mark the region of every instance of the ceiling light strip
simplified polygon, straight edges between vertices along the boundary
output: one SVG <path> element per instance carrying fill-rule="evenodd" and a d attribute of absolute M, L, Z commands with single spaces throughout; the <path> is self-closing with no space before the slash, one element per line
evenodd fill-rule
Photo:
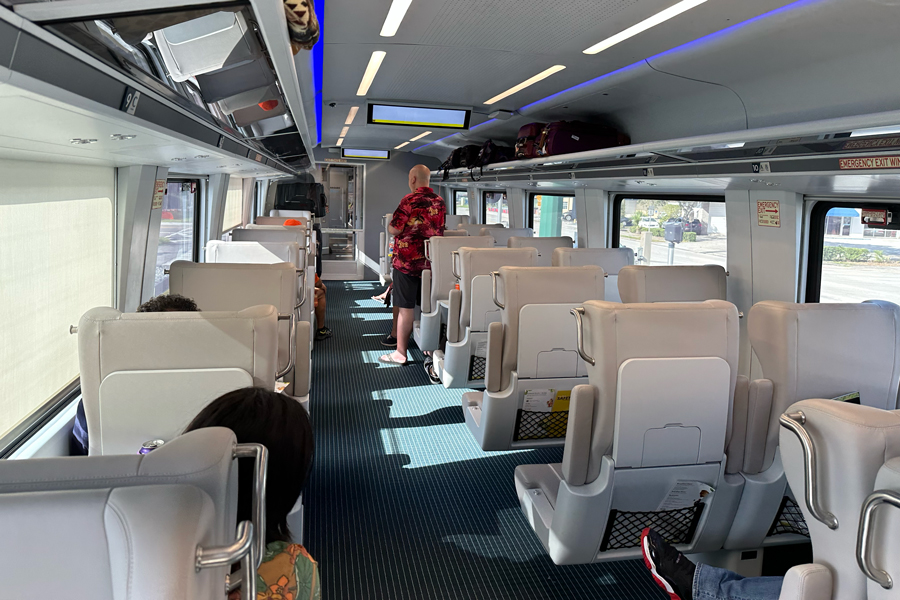
<path fill-rule="evenodd" d="M 401 23 L 405 16 L 411 4 L 412 0 L 394 0 L 385 20 L 380 35 L 383 37 L 393 37 L 397 32 Z"/>
<path fill-rule="evenodd" d="M 398 150 L 410 144 L 412 142 L 408 141 L 399 145 L 394 148 L 396 150 Z"/>
<path fill-rule="evenodd" d="M 347 117 L 344 124 L 350 126 L 353 122 L 359 110 L 359 106 L 353 106 L 350 110 Z"/>
<path fill-rule="evenodd" d="M 349 130 L 349 126 L 345 126 L 342 130 L 339 137 L 343 138 L 344 136 L 345 138 Z"/>
<path fill-rule="evenodd" d="M 520 91 L 551 76 L 556 73 L 565 69 L 566 67 L 562 65 L 555 65 L 504 92 L 483 103 L 486 105 L 491 105 Z"/>
<path fill-rule="evenodd" d="M 344 138 L 342 137 L 338 139 L 336 143 L 336 146 L 340 146 L 343 144 L 344 140 Z"/>
<path fill-rule="evenodd" d="M 682 0 L 682 1 L 626 29 L 621 32 L 602 41 L 584 50 L 583 53 L 591 55 L 597 54 L 624 41 L 675 17 L 708 1 L 709 0 Z"/>
<path fill-rule="evenodd" d="M 409 140 L 411 142 L 413 142 L 423 138 L 431 134 L 433 132 L 431 131 L 427 131 Z"/>
<path fill-rule="evenodd" d="M 358 89 L 357 94 L 359 96 L 365 96 L 368 92 L 371 85 L 387 53 L 383 51 L 374 51 L 371 57 Z"/>

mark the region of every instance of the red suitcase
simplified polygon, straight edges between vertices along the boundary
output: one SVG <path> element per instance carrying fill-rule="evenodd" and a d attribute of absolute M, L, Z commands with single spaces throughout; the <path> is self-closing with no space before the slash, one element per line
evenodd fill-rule
<path fill-rule="evenodd" d="M 537 149 L 537 156 L 549 156 L 594 150 L 630 144 L 630 138 L 608 126 L 575 121 L 559 121 L 547 125 L 542 132 Z"/>
<path fill-rule="evenodd" d="M 526 159 L 536 157 L 537 144 L 543 130 L 547 125 L 543 123 L 531 123 L 520 128 L 515 148 L 515 157 L 518 159 Z"/>

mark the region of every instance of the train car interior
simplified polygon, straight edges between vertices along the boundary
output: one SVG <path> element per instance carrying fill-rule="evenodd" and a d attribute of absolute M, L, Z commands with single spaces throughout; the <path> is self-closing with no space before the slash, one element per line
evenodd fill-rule
<path fill-rule="evenodd" d="M 875 600 L 899 597 L 900 504 L 900 0 L 149 0 L 0 0 L 0 576 L 0 599 L 63 595 L 76 598 L 343 599 Z"/>

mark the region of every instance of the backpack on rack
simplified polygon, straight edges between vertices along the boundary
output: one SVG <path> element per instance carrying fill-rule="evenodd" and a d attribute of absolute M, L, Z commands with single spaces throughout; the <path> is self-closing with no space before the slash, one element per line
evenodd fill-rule
<path fill-rule="evenodd" d="M 460 168 L 471 168 L 475 167 L 482 147 L 479 145 L 470 144 L 460 148 Z"/>
<path fill-rule="evenodd" d="M 483 167 L 491 164 L 509 161 L 513 160 L 513 155 L 514 149 L 506 146 L 499 146 L 491 140 L 487 140 L 481 147 L 479 154 L 475 162 L 470 168 L 474 179 L 474 168 L 481 168 L 481 175 L 483 175 Z"/>
<path fill-rule="evenodd" d="M 547 125 L 544 123 L 530 123 L 520 128 L 515 148 L 515 159 L 528 159 L 537 157 L 537 148 L 539 140 L 543 130 Z"/>
<path fill-rule="evenodd" d="M 442 181 L 446 181 L 449 177 L 449 170 L 460 168 L 461 148 L 458 148 L 453 150 L 445 161 L 440 165 L 439 170 L 443 171 Z"/>
<path fill-rule="evenodd" d="M 630 144 L 630 138 L 625 134 L 621 133 L 606 125 L 594 124 L 577 121 L 559 121 L 547 125 L 542 132 L 537 149 L 537 156 L 549 156 L 594 150 Z"/>

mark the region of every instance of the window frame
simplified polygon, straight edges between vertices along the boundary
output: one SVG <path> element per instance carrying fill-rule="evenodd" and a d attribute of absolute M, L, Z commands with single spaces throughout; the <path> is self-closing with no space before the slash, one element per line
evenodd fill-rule
<path fill-rule="evenodd" d="M 621 206 L 624 200 L 631 199 L 670 201 L 698 201 L 698 198 L 702 198 L 701 202 L 720 203 L 725 203 L 725 195 L 719 195 L 667 194 L 617 193 L 612 196 L 610 221 L 609 225 L 610 229 L 609 244 L 609 248 L 620 248 L 620 227 L 618 226 L 621 218 Z"/>
<path fill-rule="evenodd" d="M 527 214 L 526 227 L 529 228 L 534 229 L 534 205 L 536 196 L 556 196 L 566 198 L 576 198 L 576 192 L 572 191 L 559 192 L 553 189 L 552 193 L 548 193 L 537 191 L 531 191 L 528 195 L 528 200 L 526 204 L 527 208 Z M 576 212 L 577 215 L 577 208 L 575 208 Z"/>
<path fill-rule="evenodd" d="M 844 200 L 838 199 L 816 200 L 809 213 L 808 227 L 806 234 L 806 272 L 803 303 L 820 303 L 822 283 L 822 274 L 824 262 L 825 234 L 827 213 L 834 208 L 852 208 L 856 209 L 867 208 L 878 205 L 896 205 L 897 201 L 885 200 L 862 200 L 849 198 Z"/>
<path fill-rule="evenodd" d="M 0 460 L 8 459 L 12 455 L 58 415 L 72 404 L 81 399 L 80 377 L 76 377 L 52 397 L 36 408 L 10 430 L 7 434 L 0 438 Z"/>
<path fill-rule="evenodd" d="M 451 190 L 451 215 L 457 215 L 457 194 L 464 193 L 468 196 L 468 189 L 456 188 Z M 469 204 L 469 215 L 471 219 L 471 204 Z"/>
<path fill-rule="evenodd" d="M 166 184 L 173 183 L 192 183 L 196 184 L 196 190 L 194 193 L 194 212 L 193 233 L 192 262 L 199 263 L 200 253 L 200 248 L 206 244 L 201 243 L 200 237 L 202 228 L 200 211 L 201 203 L 201 184 L 200 179 L 187 178 L 183 177 L 174 177 L 166 179 Z"/>
<path fill-rule="evenodd" d="M 509 202 L 508 194 L 506 189 L 486 189 L 481 191 L 481 224 L 486 224 L 487 212 L 487 208 L 486 195 L 490 193 L 498 193 L 507 196 L 507 206 Z M 501 208 L 500 219 L 498 222 L 502 224 L 502 210 Z M 471 198 L 470 200 L 470 215 L 471 213 Z"/>

